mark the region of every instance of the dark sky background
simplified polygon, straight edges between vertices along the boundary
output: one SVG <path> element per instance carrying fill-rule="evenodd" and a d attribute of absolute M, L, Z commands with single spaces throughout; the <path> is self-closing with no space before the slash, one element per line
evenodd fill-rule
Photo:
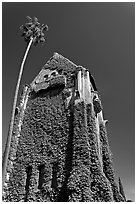
<path fill-rule="evenodd" d="M 135 60 L 134 56 L 135 32 L 135 4 L 131 3 L 109 2 L 110 3 L 90 2 L 86 3 L 80 2 L 75 3 L 73 2 L 69 3 L 65 2 L 25 3 L 11 2 L 13 3 L 3 3 L 2 14 L 2 48 L 2 64 L 3 68 L 2 75 L 2 89 L 3 133 L 2 141 L 3 151 L 5 144 L 8 130 L 11 111 L 16 82 L 22 58 L 26 48 L 26 44 L 20 34 L 19 27 L 26 22 L 26 16 L 36 16 L 40 22 L 49 25 L 49 30 L 46 34 L 47 40 L 44 46 L 33 46 L 30 51 L 23 75 L 21 85 L 30 83 L 39 72 L 48 59 L 56 52 L 69 59 L 77 65 L 81 65 L 89 69 L 94 77 L 101 97 L 104 110 L 104 117 L 109 120 L 107 127 L 109 143 L 113 154 L 113 160 L 117 183 L 120 175 L 127 198 L 134 200 L 135 166 L 135 146 L 134 101 L 134 84 Z"/>

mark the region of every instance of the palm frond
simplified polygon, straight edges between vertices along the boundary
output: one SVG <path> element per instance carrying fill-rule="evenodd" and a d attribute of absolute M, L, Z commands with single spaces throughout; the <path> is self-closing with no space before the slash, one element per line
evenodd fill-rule
<path fill-rule="evenodd" d="M 45 36 L 44 32 L 48 30 L 48 26 L 44 24 L 40 24 L 38 20 L 39 19 L 35 17 L 32 19 L 31 17 L 27 16 L 27 18 L 28 22 L 21 26 L 20 29 L 22 32 L 22 36 L 23 36 L 25 41 L 29 41 L 32 37 L 34 39 L 33 42 L 35 45 L 39 43 L 44 43 L 45 41 L 44 35 Z"/>

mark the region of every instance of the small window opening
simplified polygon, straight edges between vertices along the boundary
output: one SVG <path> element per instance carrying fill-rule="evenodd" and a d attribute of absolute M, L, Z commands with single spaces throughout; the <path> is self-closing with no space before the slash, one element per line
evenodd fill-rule
<path fill-rule="evenodd" d="M 57 188 L 57 178 L 58 166 L 57 162 L 55 162 L 53 163 L 52 176 L 52 180 L 51 187 L 55 189 Z"/>
<path fill-rule="evenodd" d="M 28 166 L 26 170 L 27 176 L 26 181 L 25 192 L 26 190 L 25 201 L 27 201 L 29 191 L 30 181 L 32 173 L 32 167 L 30 166 Z"/>
<path fill-rule="evenodd" d="M 94 78 L 90 73 L 89 77 L 90 75 L 90 81 L 92 85 L 94 91 L 98 91 L 97 90 L 96 84 Z"/>
<path fill-rule="evenodd" d="M 56 76 L 56 72 L 54 72 L 50 74 L 52 75 L 50 76 L 54 76 L 55 77 Z"/>
<path fill-rule="evenodd" d="M 20 108 L 16 107 L 15 112 L 15 116 L 19 113 L 19 109 Z"/>
<path fill-rule="evenodd" d="M 45 166 L 44 165 L 40 165 L 39 168 L 39 178 L 38 189 L 41 189 L 43 184 L 44 178 L 44 174 Z"/>
<path fill-rule="evenodd" d="M 59 69 L 61 70 L 58 70 L 58 73 L 61 75 L 63 71 L 63 69 Z"/>
<path fill-rule="evenodd" d="M 48 78 L 48 74 L 46 74 L 45 76 L 44 74 L 44 79 L 47 80 Z"/>

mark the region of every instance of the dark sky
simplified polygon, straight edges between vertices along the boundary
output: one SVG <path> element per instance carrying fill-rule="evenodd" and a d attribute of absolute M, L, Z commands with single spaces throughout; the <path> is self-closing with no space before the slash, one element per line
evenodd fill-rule
<path fill-rule="evenodd" d="M 2 14 L 2 48 L 2 64 L 3 68 L 2 75 L 2 87 L 3 135 L 3 147 L 4 147 L 7 135 L 15 87 L 22 57 L 26 48 L 26 44 L 20 34 L 19 27 L 26 22 L 26 16 L 36 16 L 40 22 L 49 25 L 49 30 L 46 35 L 47 40 L 44 46 L 39 45 L 31 48 L 24 71 L 21 85 L 28 83 L 29 84 L 39 72 L 48 59 L 56 52 L 69 59 L 77 65 L 81 65 L 89 69 L 94 77 L 101 97 L 104 110 L 104 117 L 110 121 L 107 127 L 109 141 L 113 155 L 113 160 L 116 177 L 117 182 L 120 175 L 128 199 L 134 200 L 135 158 L 135 132 L 134 115 L 135 107 L 134 101 L 135 63 L 134 52 L 135 36 L 135 3 L 97 2 L 95 3 L 91 2 L 85 3 L 81 2 L 73 3 L 61 2 L 29 3 L 3 3 Z"/>

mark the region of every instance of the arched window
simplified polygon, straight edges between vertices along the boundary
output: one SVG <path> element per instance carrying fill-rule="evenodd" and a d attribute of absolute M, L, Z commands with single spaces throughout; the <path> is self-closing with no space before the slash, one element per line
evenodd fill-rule
<path fill-rule="evenodd" d="M 56 71 L 55 71 L 51 73 L 51 76 L 54 77 L 57 75 Z"/>
<path fill-rule="evenodd" d="M 45 166 L 44 165 L 40 165 L 39 168 L 39 178 L 38 189 L 41 189 L 42 187 L 42 186 L 44 179 L 44 174 Z"/>
<path fill-rule="evenodd" d="M 47 80 L 48 80 L 49 75 L 47 73 L 45 76 L 44 74 L 44 79 Z"/>
<path fill-rule="evenodd" d="M 32 167 L 30 166 L 28 166 L 26 170 L 27 177 L 26 180 L 25 192 L 26 190 L 25 199 L 25 203 L 27 201 L 28 197 L 29 190 L 31 175 L 32 177 Z"/>
<path fill-rule="evenodd" d="M 89 71 L 90 81 L 91 83 L 94 91 L 97 91 L 97 89 L 94 77 L 90 74 L 90 73 Z"/>
<path fill-rule="evenodd" d="M 52 180 L 51 187 L 55 189 L 57 188 L 57 177 L 58 167 L 58 163 L 56 162 L 53 163 L 52 176 Z"/>

